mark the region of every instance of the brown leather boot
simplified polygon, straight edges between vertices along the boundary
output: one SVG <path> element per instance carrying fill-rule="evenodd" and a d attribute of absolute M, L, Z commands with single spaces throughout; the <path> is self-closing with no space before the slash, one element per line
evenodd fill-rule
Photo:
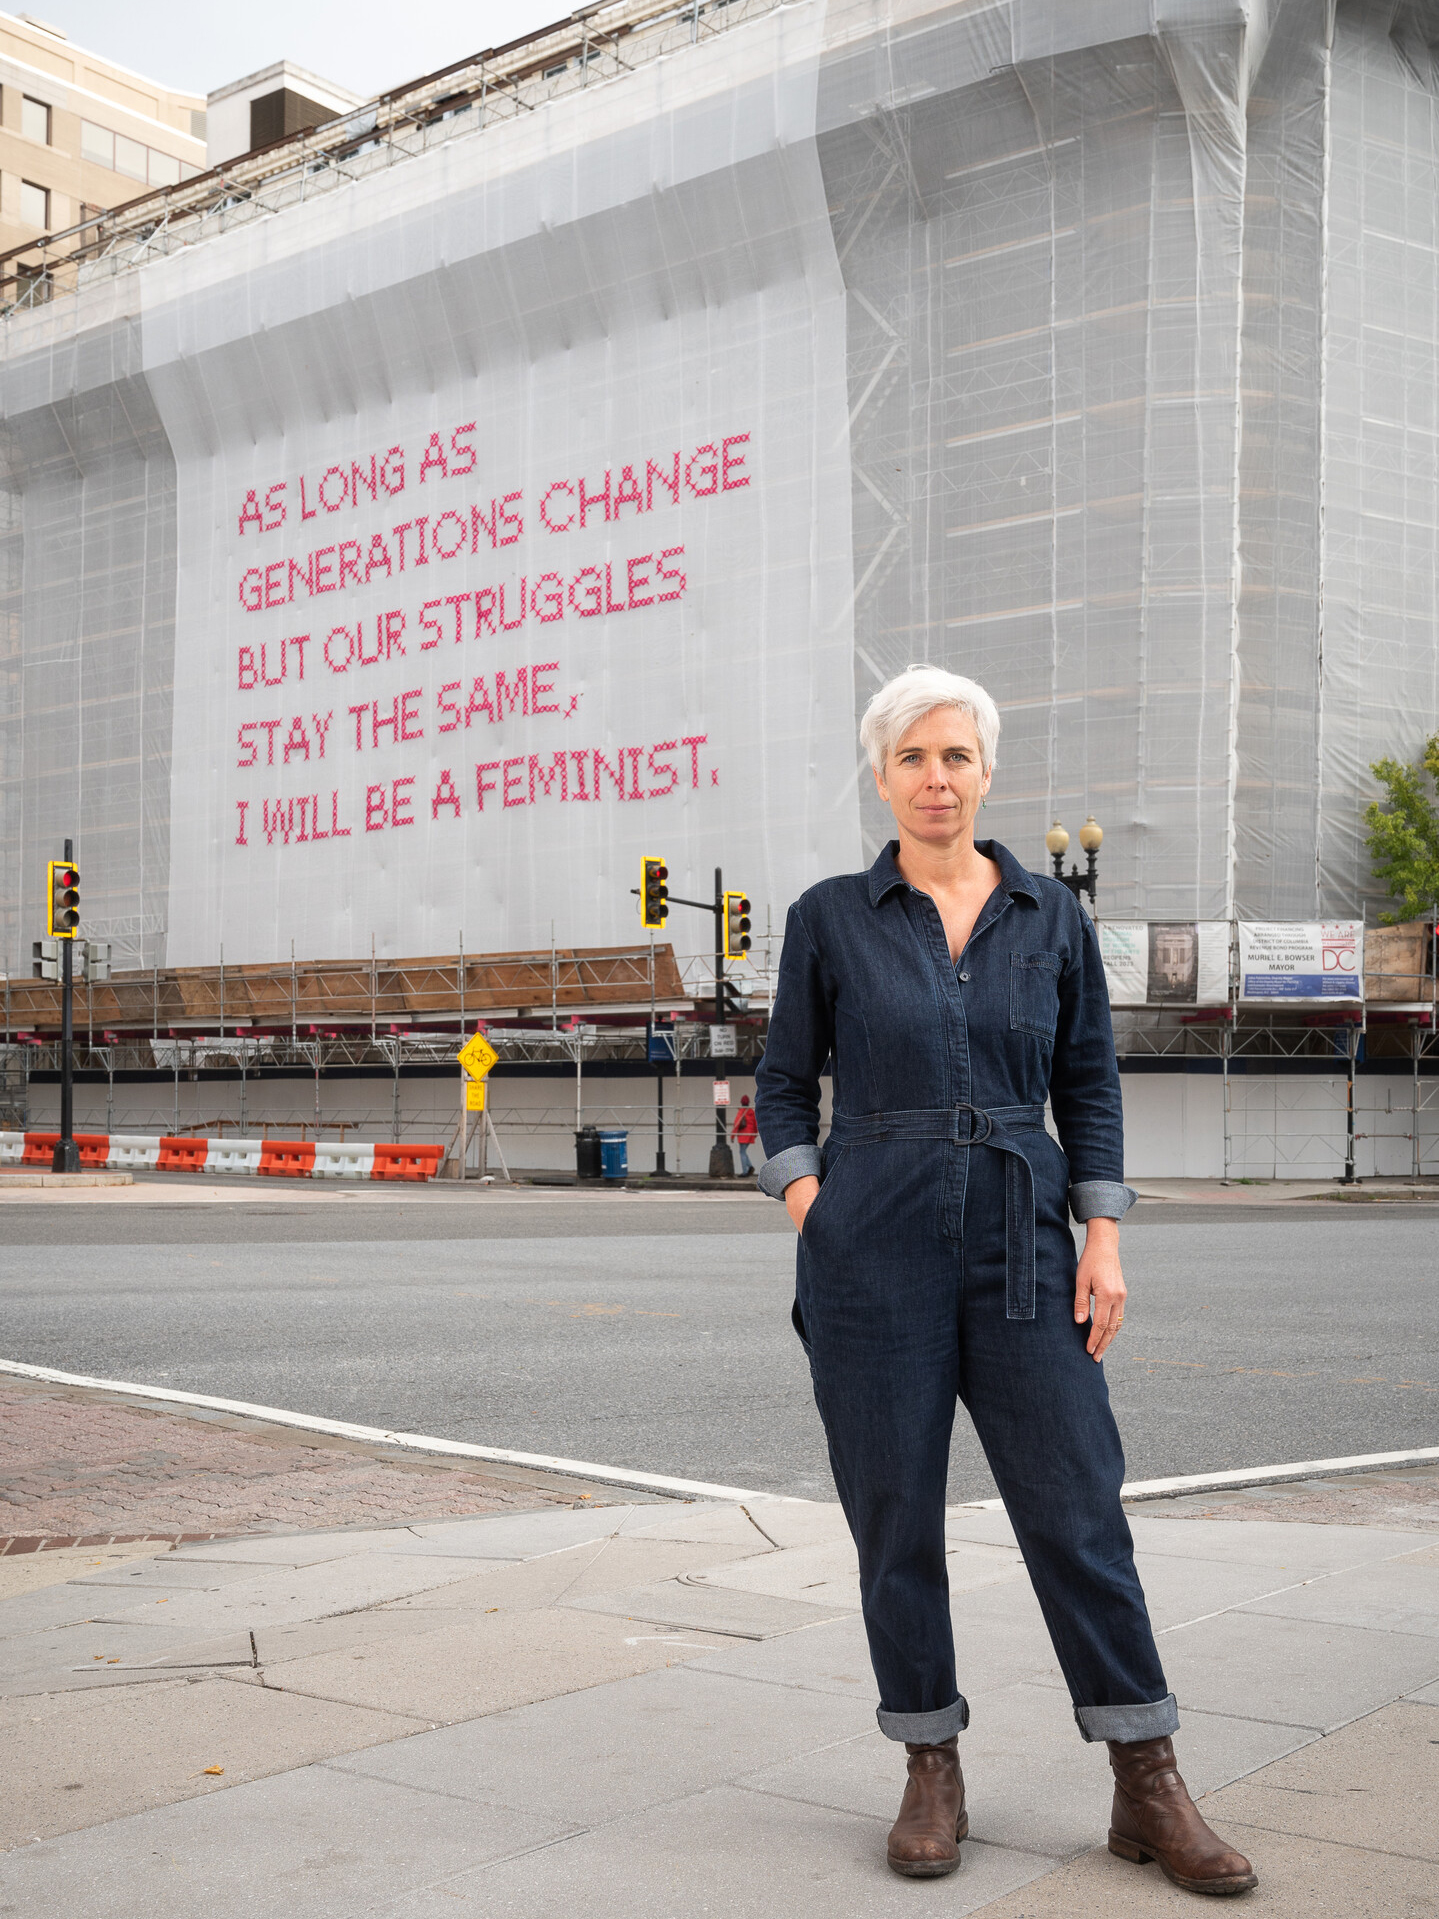
<path fill-rule="evenodd" d="M 968 1820 L 964 1802 L 964 1784 L 957 1751 L 957 1735 L 937 1745 L 908 1744 L 908 1780 L 899 1815 L 889 1835 L 887 1856 L 890 1867 L 904 1877 L 938 1877 L 953 1871 L 960 1863 L 959 1842 L 968 1836 Z"/>
<path fill-rule="evenodd" d="M 1208 1894 L 1232 1895 L 1256 1888 L 1258 1882 L 1248 1860 L 1225 1845 L 1202 1818 L 1177 1771 L 1171 1738 L 1165 1737 L 1138 1742 L 1107 1742 L 1116 1785 L 1107 1847 L 1112 1854 L 1142 1865 L 1157 1860 L 1168 1879 L 1182 1889 Z"/>

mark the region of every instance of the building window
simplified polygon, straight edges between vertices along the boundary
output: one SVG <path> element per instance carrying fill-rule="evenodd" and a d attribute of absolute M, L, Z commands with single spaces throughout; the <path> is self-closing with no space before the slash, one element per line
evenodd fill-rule
<path fill-rule="evenodd" d="M 114 169 L 121 174 L 142 183 L 147 181 L 147 161 L 148 149 L 141 143 L 117 133 L 115 137 L 115 150 Z"/>
<path fill-rule="evenodd" d="M 50 191 L 45 187 L 22 180 L 20 188 L 20 213 L 23 223 L 48 231 L 50 223 Z"/>
<path fill-rule="evenodd" d="M 207 110 L 192 110 L 190 112 L 190 126 L 191 136 L 197 140 L 204 141 L 207 137 Z"/>
<path fill-rule="evenodd" d="M 116 171 L 135 181 L 152 186 L 172 185 L 196 177 L 202 169 L 93 123 L 81 120 L 81 158 L 87 162 Z"/>
<path fill-rule="evenodd" d="M 47 145 L 51 144 L 51 109 L 49 105 L 29 96 L 22 96 L 21 131 L 25 137 Z"/>
<path fill-rule="evenodd" d="M 50 274 L 43 264 L 16 262 L 16 294 L 22 304 L 31 305 L 48 302 L 53 296 L 53 282 Z"/>
<path fill-rule="evenodd" d="M 81 156 L 83 160 L 113 170 L 115 165 L 115 137 L 112 131 L 90 122 L 81 120 Z"/>

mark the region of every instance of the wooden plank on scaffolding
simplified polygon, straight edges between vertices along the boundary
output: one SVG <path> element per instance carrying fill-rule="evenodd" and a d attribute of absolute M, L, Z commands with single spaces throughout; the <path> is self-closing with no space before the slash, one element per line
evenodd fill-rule
<path fill-rule="evenodd" d="M 539 1017 L 554 1007 L 566 1011 L 651 1005 L 650 947 L 561 948 L 528 953 L 472 954 L 458 954 L 384 960 L 372 976 L 369 958 L 224 966 L 223 1023 L 228 1030 L 243 1022 L 254 1030 L 340 1027 L 465 1016 L 470 1020 L 500 1011 Z M 127 1032 L 217 1029 L 221 1022 L 221 982 L 219 966 L 118 972 L 93 989 L 90 1018 L 95 1029 Z M 10 980 L 9 1024 L 12 1031 L 49 1031 L 60 1026 L 60 988 L 53 983 L 18 977 Z M 672 944 L 655 944 L 653 999 L 661 1003 L 688 999 Z"/>

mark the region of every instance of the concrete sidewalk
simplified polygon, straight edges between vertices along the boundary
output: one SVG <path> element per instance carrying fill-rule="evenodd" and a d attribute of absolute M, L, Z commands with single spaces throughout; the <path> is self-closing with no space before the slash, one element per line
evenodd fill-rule
<path fill-rule="evenodd" d="M 1439 1181 L 1432 1176 L 1417 1177 L 1385 1176 L 1360 1178 L 1348 1185 L 1336 1178 L 1309 1181 L 1288 1179 L 1148 1178 L 1136 1176 L 1130 1181 L 1140 1201 L 1172 1203 L 1252 1210 L 1297 1202 L 1327 1201 L 1342 1204 L 1418 1204 L 1439 1202 Z"/>
<path fill-rule="evenodd" d="M 957 1507 L 948 1524 L 953 1605 L 973 1723 L 962 1742 L 973 1820 L 959 1873 L 941 1882 L 900 1882 L 884 1866 L 884 1836 L 898 1804 L 903 1756 L 877 1733 L 853 1556 L 837 1507 L 767 1499 L 741 1505 L 649 1502 L 200 1543 L 79 1568 L 80 1553 L 44 1555 L 56 1580 L 0 1601 L 1 1909 L 35 1919 L 261 1919 L 596 1914 L 632 1919 L 783 1914 L 789 1919 L 923 1912 L 1051 1919 L 1193 1911 L 1192 1897 L 1103 1851 L 1109 1793 L 1104 1749 L 1082 1744 L 1004 1514 Z M 1140 1568 L 1184 1718 L 1180 1763 L 1209 1816 L 1255 1860 L 1262 1884 L 1246 1909 L 1303 1919 L 1439 1913 L 1439 1546 L 1422 1496 L 1387 1524 L 1285 1523 L 1236 1500 L 1203 1517 L 1196 1502 L 1133 1513 Z"/>

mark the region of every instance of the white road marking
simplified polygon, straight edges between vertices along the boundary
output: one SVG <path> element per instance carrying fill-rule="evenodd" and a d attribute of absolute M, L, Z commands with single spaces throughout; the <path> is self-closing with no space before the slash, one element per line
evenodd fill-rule
<path fill-rule="evenodd" d="M 801 1498 L 631 1470 L 610 1465 L 471 1444 L 335 1421 L 256 1404 L 115 1380 L 69 1374 L 58 1370 L 0 1359 L 0 1374 L 233 1413 L 275 1424 L 421 1452 L 525 1466 L 613 1484 L 696 1498 L 741 1502 L 814 1503 Z M 1127 1501 L 1142 1501 L 1188 1494 L 1439 1462 L 1439 1446 L 1405 1451 L 1367 1454 L 1125 1483 L 1120 1496 Z M 1002 1511 L 1004 1502 L 998 1498 L 966 1502 L 951 1511 Z"/>
<path fill-rule="evenodd" d="M 1195 1493 L 1303 1480 L 1326 1475 L 1349 1475 L 1374 1470 L 1439 1462 L 1439 1446 L 1406 1451 L 1350 1456 L 1124 1483 L 1120 1496 L 1127 1501 L 1144 1501 Z M 965 1502 L 963 1510 L 1003 1510 L 1002 1499 Z"/>
<path fill-rule="evenodd" d="M 451 1441 L 431 1436 L 402 1433 L 299 1414 L 287 1410 L 116 1380 L 77 1375 L 0 1359 L 0 1374 L 138 1397 L 153 1401 L 224 1411 L 280 1425 L 428 1453 L 524 1466 L 607 1483 L 693 1498 L 739 1502 L 776 1499 L 781 1503 L 812 1503 L 780 1495 L 643 1472 L 608 1465 Z"/>

